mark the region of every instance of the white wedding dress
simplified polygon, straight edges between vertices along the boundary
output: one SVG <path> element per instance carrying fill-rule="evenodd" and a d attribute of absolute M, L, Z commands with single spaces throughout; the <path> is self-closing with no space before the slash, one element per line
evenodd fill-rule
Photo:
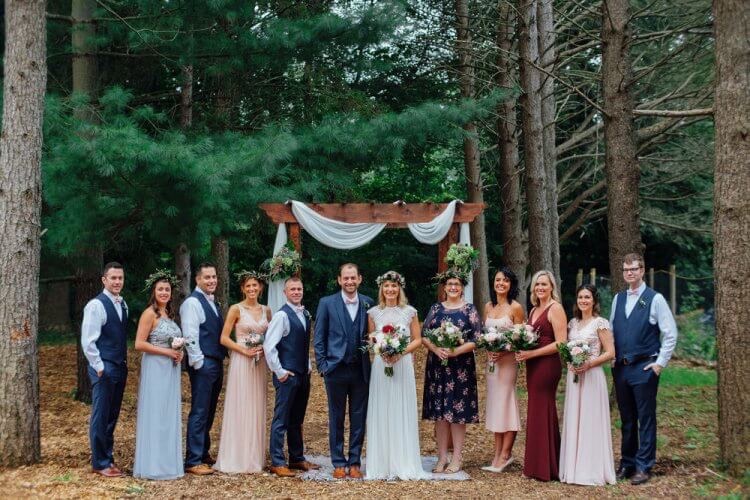
<path fill-rule="evenodd" d="M 391 480 L 395 479 L 410 480 L 428 479 L 431 475 L 423 470 L 420 451 L 415 377 L 412 354 L 404 355 L 393 367 L 393 377 L 386 376 L 384 370 L 386 365 L 381 356 L 375 356 L 371 371 L 366 430 L 367 446 L 365 478 Z M 378 330 L 385 324 L 403 324 L 409 332 L 409 325 L 417 312 L 412 306 L 383 308 L 376 306 L 367 311 Z"/>

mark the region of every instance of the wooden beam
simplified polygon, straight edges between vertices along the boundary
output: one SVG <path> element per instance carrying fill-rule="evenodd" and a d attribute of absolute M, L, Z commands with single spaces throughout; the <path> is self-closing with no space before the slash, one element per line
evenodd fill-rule
<path fill-rule="evenodd" d="M 418 223 L 429 222 L 444 211 L 448 204 L 444 203 L 386 204 L 364 203 L 341 203 L 337 204 L 307 204 L 313 210 L 328 218 L 349 223 L 384 223 L 393 228 L 405 227 L 409 223 Z M 263 203 L 258 206 L 264 211 L 274 224 L 297 222 L 291 210 L 291 205 L 283 203 Z M 485 204 L 473 203 L 457 204 L 454 218 L 454 222 L 472 222 L 485 208 Z"/>

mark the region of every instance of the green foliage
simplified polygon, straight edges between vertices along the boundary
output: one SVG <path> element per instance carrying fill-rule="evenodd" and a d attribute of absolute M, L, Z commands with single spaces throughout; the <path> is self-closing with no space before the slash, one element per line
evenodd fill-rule
<path fill-rule="evenodd" d="M 676 318 L 679 334 L 678 342 L 675 351 L 678 356 L 686 358 L 694 358 L 709 361 L 716 361 L 717 352 L 716 341 L 716 334 L 714 326 L 709 322 L 701 320 L 704 315 L 704 311 L 701 308 L 678 316 Z"/>

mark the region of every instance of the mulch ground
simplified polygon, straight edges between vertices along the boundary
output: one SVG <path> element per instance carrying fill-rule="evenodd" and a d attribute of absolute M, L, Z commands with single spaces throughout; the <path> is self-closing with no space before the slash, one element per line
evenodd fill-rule
<path fill-rule="evenodd" d="M 285 498 L 294 497 L 480 497 L 493 496 L 542 498 L 555 497 L 687 497 L 733 493 L 740 496 L 747 494 L 738 483 L 721 478 L 713 471 L 719 446 L 713 434 L 705 447 L 677 452 L 660 448 L 654 479 L 645 485 L 635 487 L 627 483 L 601 487 L 587 487 L 540 482 L 524 478 L 518 463 L 501 475 L 484 472 L 480 468 L 492 459 L 493 435 L 481 425 L 468 425 L 463 467 L 471 476 L 471 481 L 399 482 L 361 481 L 317 482 L 276 478 L 268 474 L 240 475 L 215 474 L 207 477 L 186 476 L 180 480 L 157 482 L 131 478 L 104 479 L 90 472 L 87 430 L 90 407 L 72 399 L 72 390 L 75 386 L 75 345 L 40 347 L 42 460 L 40 464 L 12 469 L 0 469 L 0 497 L 56 497 L 63 498 L 148 496 L 174 498 L 206 498 L 248 496 Z M 140 355 L 131 351 L 129 377 L 120 420 L 116 432 L 115 453 L 118 466 L 131 472 L 134 453 L 137 391 Z M 308 453 L 328 455 L 326 398 L 322 380 L 316 376 L 313 380 L 312 393 L 305 423 L 305 440 Z M 665 435 L 670 446 L 679 446 L 683 431 L 666 416 L 660 420 L 660 432 Z M 435 446 L 431 422 L 420 422 L 422 455 L 435 455 Z M 417 356 L 418 396 L 421 404 L 424 351 Z M 183 373 L 183 423 L 189 409 L 189 382 Z M 520 463 L 523 456 L 524 435 L 520 432 L 513 452 Z M 212 432 L 215 457 L 221 421 L 221 406 Z M 480 372 L 480 406 L 484 400 L 484 378 Z M 715 429 L 715 414 L 705 417 L 714 423 L 696 423 L 696 428 L 706 424 Z M 613 430 L 614 448 L 619 450 L 619 431 Z M 522 418 L 525 422 L 525 392 L 521 390 Z M 685 398 L 690 398 L 690 388 L 686 388 Z M 269 400 L 274 393 L 269 383 Z M 523 373 L 518 386 L 523 387 Z"/>

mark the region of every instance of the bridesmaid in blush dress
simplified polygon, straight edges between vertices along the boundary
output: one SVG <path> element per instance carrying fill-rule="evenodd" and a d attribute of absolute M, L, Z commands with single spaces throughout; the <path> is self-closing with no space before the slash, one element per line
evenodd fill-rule
<path fill-rule="evenodd" d="M 265 463 L 266 441 L 266 404 L 267 376 L 262 344 L 255 346 L 248 345 L 251 334 L 265 334 L 271 317 L 271 309 L 257 302 L 263 290 L 263 276 L 254 272 L 242 272 L 240 276 L 240 287 L 245 297 L 243 301 L 230 307 L 221 335 L 221 344 L 231 350 L 231 354 L 218 456 L 214 468 L 224 473 L 254 473 L 261 472 Z M 230 334 L 234 328 L 236 341 L 231 339 Z"/>
<path fill-rule="evenodd" d="M 585 340 L 591 348 L 591 357 L 581 366 L 576 368 L 569 366 L 566 383 L 565 405 L 560 458 L 560 482 L 586 485 L 616 484 L 612 445 L 609 402 L 606 378 L 602 366 L 615 358 L 614 340 L 608 321 L 599 316 L 599 300 L 596 286 L 587 284 L 578 288 L 574 317 L 570 322 L 568 340 Z M 576 374 L 580 377 L 577 383 L 573 381 Z"/>
<path fill-rule="evenodd" d="M 562 368 L 556 345 L 567 340 L 567 319 L 563 308 L 559 301 L 555 279 L 551 271 L 541 270 L 534 275 L 531 282 L 531 301 L 534 306 L 530 314 L 528 324 L 532 325 L 539 333 L 538 348 L 516 353 L 517 362 L 526 362 L 528 400 L 526 441 L 523 474 L 528 477 L 543 481 L 557 480 L 560 476 L 558 470 L 560 447 L 560 435 L 556 402 L 556 392 L 561 376 Z"/>
<path fill-rule="evenodd" d="M 517 431 L 520 430 L 520 419 L 516 392 L 517 364 L 511 352 L 496 353 L 488 352 L 488 359 L 486 375 L 487 396 L 486 401 L 486 428 L 494 433 L 494 457 L 491 465 L 482 467 L 483 470 L 496 473 L 502 472 L 513 463 L 512 450 Z M 519 293 L 517 276 L 508 268 L 504 266 L 495 274 L 491 302 L 485 305 L 485 326 L 493 326 L 506 329 L 514 324 L 524 324 L 525 316 L 522 306 L 515 300 Z M 495 367 L 493 372 L 488 371 L 492 363 Z"/>

